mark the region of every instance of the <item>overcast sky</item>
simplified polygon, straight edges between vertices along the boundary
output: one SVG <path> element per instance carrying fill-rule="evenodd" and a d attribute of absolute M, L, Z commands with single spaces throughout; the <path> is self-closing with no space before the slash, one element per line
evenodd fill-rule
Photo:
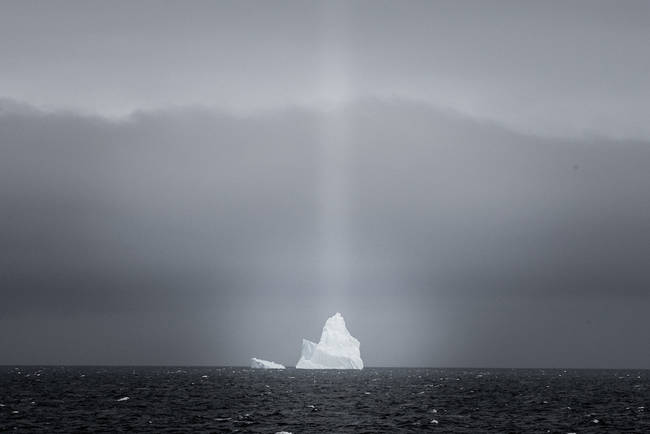
<path fill-rule="evenodd" d="M 646 2 L 207 2 L 3 1 L 0 12 L 0 363 L 165 364 L 245 365 L 253 355 L 294 366 L 304 337 L 316 341 L 326 317 L 341 311 L 369 366 L 650 367 L 650 169 L 650 4 Z"/>

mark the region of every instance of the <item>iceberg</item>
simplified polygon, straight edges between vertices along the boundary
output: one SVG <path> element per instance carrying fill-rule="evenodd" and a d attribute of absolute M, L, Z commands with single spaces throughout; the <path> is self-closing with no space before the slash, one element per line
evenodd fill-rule
<path fill-rule="evenodd" d="M 284 368 L 286 367 L 281 364 L 270 361 L 265 361 L 267 360 L 260 359 L 253 357 L 250 362 L 250 367 L 254 369 L 286 369 Z"/>
<path fill-rule="evenodd" d="M 302 340 L 302 354 L 296 366 L 297 369 L 363 369 L 363 362 L 360 355 L 360 342 L 350 334 L 346 327 L 345 321 L 342 315 L 338 312 L 328 319 L 323 328 L 319 343 L 317 344 L 306 339 Z"/>

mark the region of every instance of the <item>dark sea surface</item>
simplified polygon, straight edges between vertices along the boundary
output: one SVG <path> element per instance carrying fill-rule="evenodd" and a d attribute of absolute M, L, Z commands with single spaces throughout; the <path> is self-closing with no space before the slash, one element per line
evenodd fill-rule
<path fill-rule="evenodd" d="M 334 433 L 415 432 L 551 432 L 555 433 L 618 432 L 650 433 L 650 370 L 544 370 L 369 368 L 359 371 L 309 371 L 292 369 L 273 371 L 218 367 L 0 367 L 0 432 L 53 432 L 105 431 L 178 432 Z"/>

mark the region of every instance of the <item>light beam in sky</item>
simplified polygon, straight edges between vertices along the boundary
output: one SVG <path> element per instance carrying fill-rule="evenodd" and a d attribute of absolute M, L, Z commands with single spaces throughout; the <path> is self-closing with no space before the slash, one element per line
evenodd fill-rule
<path fill-rule="evenodd" d="M 321 266 L 323 291 L 331 298 L 346 292 L 349 278 L 349 265 L 348 224 L 347 220 L 348 210 L 348 127 L 344 106 L 351 96 L 351 88 L 348 67 L 345 57 L 345 3 L 333 2 L 324 4 L 323 14 L 322 55 L 321 59 L 319 91 L 326 110 L 323 112 L 320 136 L 320 206 Z"/>

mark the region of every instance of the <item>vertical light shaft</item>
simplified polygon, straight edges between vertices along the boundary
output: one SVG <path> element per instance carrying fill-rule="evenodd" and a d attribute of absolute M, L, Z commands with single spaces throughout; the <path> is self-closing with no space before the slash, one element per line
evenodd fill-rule
<path fill-rule="evenodd" d="M 349 209 L 347 166 L 348 156 L 345 117 L 344 110 L 336 109 L 325 114 L 323 121 L 323 129 L 321 133 L 321 189 L 320 193 L 321 201 L 321 241 L 322 255 L 321 262 L 323 277 L 323 282 L 328 293 L 338 293 L 345 292 L 349 274 L 348 217 Z"/>
<path fill-rule="evenodd" d="M 320 138 L 320 231 L 321 255 L 320 259 L 323 289 L 330 298 L 345 293 L 348 285 L 350 268 L 348 221 L 349 208 L 348 161 L 349 157 L 348 140 L 348 127 L 345 107 L 350 91 L 349 80 L 345 55 L 346 12 L 347 2 L 323 2 L 322 12 L 323 22 L 321 72 L 319 93 L 326 108 L 322 111 Z"/>

